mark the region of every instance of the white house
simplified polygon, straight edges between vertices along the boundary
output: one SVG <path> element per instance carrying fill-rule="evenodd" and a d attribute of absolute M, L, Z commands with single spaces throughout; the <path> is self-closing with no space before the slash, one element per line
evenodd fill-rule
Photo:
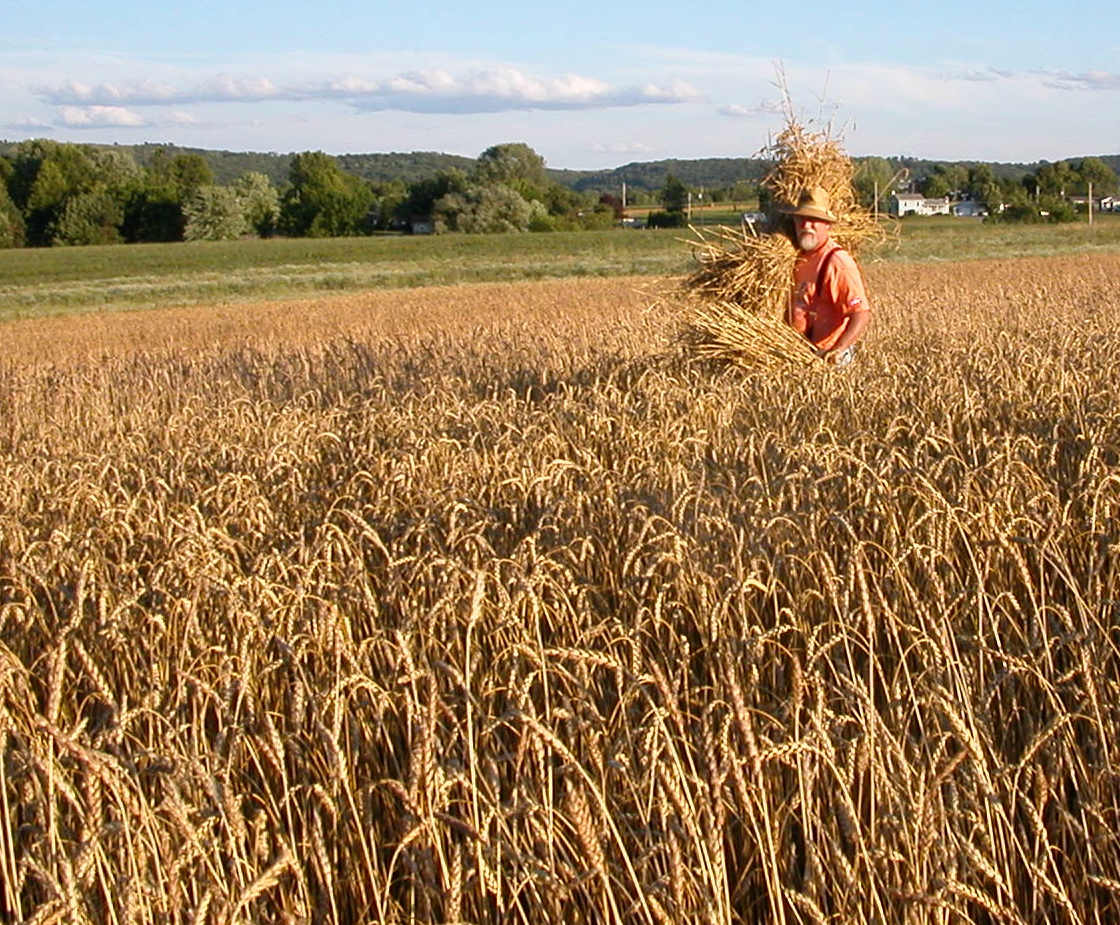
<path fill-rule="evenodd" d="M 923 216 L 951 214 L 951 205 L 948 197 L 928 199 L 917 193 L 897 193 L 890 198 L 891 213 L 897 216 L 916 215 Z"/>

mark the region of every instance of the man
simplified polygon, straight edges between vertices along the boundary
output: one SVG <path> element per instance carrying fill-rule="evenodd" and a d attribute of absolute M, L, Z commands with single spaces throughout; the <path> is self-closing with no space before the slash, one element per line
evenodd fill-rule
<path fill-rule="evenodd" d="M 868 326 L 870 312 L 860 271 L 853 257 L 831 238 L 831 228 L 837 217 L 830 209 L 828 192 L 818 187 L 803 192 L 796 207 L 785 210 L 792 217 L 795 242 L 800 252 L 794 271 L 794 281 L 787 322 L 811 342 L 821 358 L 837 366 L 844 366 L 852 361 L 855 346 Z"/>

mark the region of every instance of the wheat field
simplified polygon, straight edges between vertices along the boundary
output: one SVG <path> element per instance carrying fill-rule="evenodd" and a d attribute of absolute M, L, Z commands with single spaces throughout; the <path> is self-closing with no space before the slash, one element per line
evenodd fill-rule
<path fill-rule="evenodd" d="M 4 325 L 0 365 L 0 919 L 11 922 L 124 923 L 1109 923 L 1120 919 L 1120 561 L 1120 410 L 1116 396 L 1120 255 L 868 267 L 874 322 L 855 366 L 780 374 L 732 370 L 680 354 L 672 306 L 637 280 L 577 280 L 399 291 L 303 302 L 83 317 Z"/>

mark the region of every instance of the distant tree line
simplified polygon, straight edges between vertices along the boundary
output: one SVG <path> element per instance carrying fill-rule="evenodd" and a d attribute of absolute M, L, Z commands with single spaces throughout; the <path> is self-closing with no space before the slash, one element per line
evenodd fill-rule
<path fill-rule="evenodd" d="M 949 163 L 866 157 L 853 160 L 853 184 L 859 203 L 868 209 L 886 212 L 892 193 L 917 192 L 926 197 L 979 202 L 992 222 L 1073 221 L 1078 211 L 1087 208 L 1087 200 L 1115 196 L 1120 188 L 1120 177 L 1104 158 L 1090 157 L 1053 163 L 1041 162 L 1032 170 L 1016 165 L 994 165 L 983 163 Z M 761 211 L 771 211 L 776 204 L 770 202 L 763 182 L 768 165 L 755 161 L 747 179 L 741 179 L 728 186 L 693 186 L 674 173 L 667 174 L 657 197 L 660 210 L 650 212 L 648 220 L 650 227 L 680 228 L 688 225 L 693 205 L 727 202 L 733 205 L 755 198 Z"/>
<path fill-rule="evenodd" d="M 278 184 L 262 171 L 249 171 L 221 185 L 204 155 L 156 148 L 142 165 L 128 149 L 34 140 L 16 144 L 0 157 L 0 247 L 49 246 L 236 239 L 247 236 L 333 237 L 410 230 L 417 222 L 436 232 L 515 232 L 610 227 L 620 217 L 617 204 L 600 195 L 579 192 L 550 178 L 542 156 L 523 143 L 498 144 L 486 150 L 466 169 L 451 166 L 410 182 L 402 178 L 374 182 L 345 169 L 343 160 L 320 152 L 303 152 L 290 157 L 286 179 Z"/>
<path fill-rule="evenodd" d="M 607 227 L 619 221 L 627 207 L 650 208 L 650 225 L 676 228 L 687 223 L 692 204 L 726 203 L 734 209 L 759 201 L 759 182 L 773 165 L 760 159 L 712 159 L 631 164 L 611 171 L 558 171 L 548 169 L 542 156 L 524 143 L 497 144 L 473 159 L 438 154 L 329 156 L 321 151 L 282 155 L 245 155 L 158 146 L 92 146 L 40 140 L 0 144 L 0 247 L 45 246 L 236 239 L 247 236 L 346 236 L 415 229 L 468 233 L 541 231 Z M 885 209 L 886 197 L 903 187 L 927 196 L 975 199 L 997 220 L 1063 220 L 1074 216 L 1071 198 L 1092 189 L 1095 197 L 1116 194 L 1119 183 L 1108 159 L 1088 158 L 1034 166 L 944 163 L 870 157 L 856 160 L 855 185 L 865 205 Z"/>
<path fill-rule="evenodd" d="M 1113 196 L 1120 190 L 1120 179 L 1114 169 L 1100 157 L 1089 157 L 1052 163 L 1042 161 L 1032 169 L 1000 172 L 992 165 L 984 163 L 925 163 L 920 171 L 901 167 L 885 159 L 872 157 L 861 160 L 856 171 L 855 184 L 864 202 L 869 205 L 878 199 L 880 208 L 885 209 L 885 196 L 900 191 L 917 192 L 928 198 L 947 198 L 951 201 L 973 201 L 983 206 L 991 222 L 1072 221 L 1076 217 L 1079 199 Z"/>

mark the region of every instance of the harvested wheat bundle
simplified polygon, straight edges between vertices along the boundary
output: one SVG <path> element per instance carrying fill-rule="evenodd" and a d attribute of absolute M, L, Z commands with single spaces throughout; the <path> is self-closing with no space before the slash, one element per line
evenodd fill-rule
<path fill-rule="evenodd" d="M 692 300 L 685 307 L 682 328 L 682 343 L 697 358 L 720 360 L 747 368 L 773 370 L 792 365 L 811 366 L 819 363 L 809 343 L 777 316 L 757 313 L 736 302 Z"/>
<path fill-rule="evenodd" d="M 764 316 L 778 318 L 784 313 L 797 252 L 791 240 L 784 234 L 753 234 L 748 231 L 723 227 L 693 242 L 693 255 L 697 266 L 684 282 L 684 290 L 692 296 L 737 304 Z"/>
<path fill-rule="evenodd" d="M 780 233 L 757 234 L 722 227 L 692 243 L 697 267 L 684 281 L 681 320 L 681 342 L 691 354 L 706 359 L 721 359 L 744 367 L 773 369 L 792 363 L 811 364 L 815 358 L 807 341 L 785 324 L 784 317 L 797 252 L 789 237 Z"/>
<path fill-rule="evenodd" d="M 870 245 L 881 243 L 886 234 L 876 217 L 860 204 L 853 183 L 855 167 L 838 140 L 826 132 L 812 132 L 790 118 L 786 127 L 766 150 L 766 154 L 776 165 L 761 182 L 779 209 L 796 204 L 803 191 L 819 187 L 825 190 L 837 219 L 832 228 L 831 237 L 853 255 Z"/>
<path fill-rule="evenodd" d="M 783 321 L 797 250 L 785 234 L 755 234 L 723 227 L 693 243 L 697 267 L 686 279 L 683 286 L 684 299 L 681 320 L 681 340 L 690 353 L 706 359 L 724 359 L 742 366 L 772 368 L 791 362 L 812 363 L 813 355 L 807 342 Z"/>

